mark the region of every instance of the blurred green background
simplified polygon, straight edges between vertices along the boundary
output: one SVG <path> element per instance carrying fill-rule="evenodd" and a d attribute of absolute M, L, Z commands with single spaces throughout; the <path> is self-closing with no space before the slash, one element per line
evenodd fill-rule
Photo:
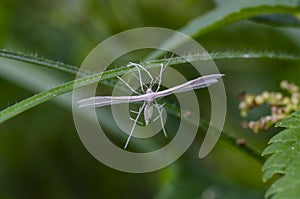
<path fill-rule="evenodd" d="M 225 142 L 219 141 L 212 153 L 204 159 L 198 159 L 197 154 L 201 142 L 196 140 L 187 152 L 173 164 L 159 171 L 143 174 L 131 174 L 120 172 L 105 166 L 91 156 L 80 141 L 75 128 L 70 108 L 71 100 L 70 93 L 60 97 L 63 101 L 53 100 L 30 110 L 0 125 L 0 198 L 9 199 L 24 198 L 182 198 L 225 199 L 242 198 L 263 198 L 264 192 L 268 185 L 261 182 L 261 164 Z M 32 53 L 57 61 L 79 66 L 87 54 L 99 43 L 110 36 L 125 30 L 138 27 L 151 26 L 179 29 L 192 19 L 203 14 L 216 6 L 212 0 L 186 0 L 178 1 L 164 0 L 129 0 L 125 1 L 111 0 L 55 0 L 51 1 L 39 0 L 26 1 L 20 0 L 0 0 L 0 48 Z M 265 90 L 278 90 L 279 82 L 284 79 L 300 85 L 298 62 L 258 59 L 216 60 L 220 71 L 227 75 L 224 79 L 228 101 L 226 124 L 224 130 L 237 138 L 245 138 L 248 144 L 259 152 L 265 147 L 266 143 L 276 130 L 255 134 L 241 127 L 237 95 L 242 92 L 258 93 Z M 277 28 L 259 24 L 249 21 L 241 21 L 210 32 L 196 39 L 207 51 L 242 50 L 270 50 L 299 53 L 300 49 L 300 34 L 298 30 L 290 28 Z M 5 108 L 40 91 L 73 79 L 73 76 L 23 63 L 13 61 L 6 66 L 9 70 L 0 70 L 0 109 Z M 260 110 L 250 115 L 256 119 L 266 111 Z M 138 61 L 142 58 L 138 57 L 134 61 Z"/>

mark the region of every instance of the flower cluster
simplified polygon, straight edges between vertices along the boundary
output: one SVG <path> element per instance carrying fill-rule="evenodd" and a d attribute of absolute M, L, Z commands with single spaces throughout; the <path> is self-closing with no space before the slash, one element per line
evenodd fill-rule
<path fill-rule="evenodd" d="M 263 117 L 256 121 L 243 122 L 242 125 L 244 128 L 248 128 L 252 129 L 256 133 L 262 130 L 267 130 L 277 122 L 285 118 L 295 111 L 300 109 L 300 96 L 299 87 L 292 83 L 288 83 L 287 81 L 282 81 L 280 84 L 281 89 L 288 91 L 289 95 L 285 96 L 280 92 L 272 92 L 264 91 L 261 95 L 249 94 L 245 94 L 242 96 L 242 100 L 239 105 L 240 113 L 243 118 L 247 117 L 248 111 L 262 105 L 263 104 L 267 104 L 270 108 L 271 114 Z"/>

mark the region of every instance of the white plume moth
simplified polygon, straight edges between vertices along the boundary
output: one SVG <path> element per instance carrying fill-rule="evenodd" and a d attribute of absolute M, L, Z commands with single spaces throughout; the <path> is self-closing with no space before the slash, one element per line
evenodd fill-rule
<path fill-rule="evenodd" d="M 162 115 L 162 109 L 165 104 L 158 104 L 156 100 L 163 97 L 173 94 L 185 92 L 193 90 L 207 87 L 218 82 L 218 79 L 224 75 L 222 74 L 213 74 L 204 76 L 188 81 L 184 83 L 161 91 L 159 90 L 162 82 L 162 75 L 167 65 L 161 64 L 159 75 L 154 79 L 150 73 L 143 65 L 135 63 L 130 62 L 127 66 L 135 66 L 137 70 L 140 87 L 143 93 L 139 93 L 132 88 L 126 81 L 119 77 L 117 78 L 120 80 L 133 92 L 138 95 L 132 96 L 97 96 L 84 99 L 80 100 L 77 102 L 80 108 L 85 107 L 100 107 L 104 106 L 124 103 L 143 102 L 138 111 L 130 111 L 136 114 L 136 118 L 129 118 L 133 121 L 133 125 L 130 132 L 126 142 L 124 148 L 127 148 L 129 142 L 139 118 L 143 112 L 144 115 L 145 125 L 149 124 L 152 118 L 153 114 L 153 106 L 158 110 L 158 115 L 153 121 L 160 119 L 161 124 L 164 135 L 167 136 L 166 129 L 165 131 Z M 149 86 L 145 85 L 142 80 L 141 74 L 141 70 L 145 72 L 150 77 L 151 81 Z M 153 90 L 152 88 L 157 83 L 157 88 Z"/>

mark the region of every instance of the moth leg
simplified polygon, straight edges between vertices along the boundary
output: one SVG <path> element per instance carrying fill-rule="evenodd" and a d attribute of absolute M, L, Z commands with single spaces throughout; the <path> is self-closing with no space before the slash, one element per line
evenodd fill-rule
<path fill-rule="evenodd" d="M 144 84 L 142 80 L 140 68 L 137 66 L 137 64 L 131 62 L 126 66 L 133 66 L 131 65 L 135 66 L 138 72 L 139 77 L 138 77 L 133 73 L 134 76 L 139 80 L 140 84 L 140 86 L 143 92 L 145 93 L 145 91 L 143 86 L 146 86 L 147 89 L 148 87 Z"/>
<path fill-rule="evenodd" d="M 138 121 L 137 120 L 137 124 L 143 125 L 143 123 Z M 131 121 L 135 121 L 135 119 L 131 117 L 129 118 Z"/>
<path fill-rule="evenodd" d="M 131 114 L 132 113 L 138 114 L 138 111 L 136 111 L 130 110 Z"/>
<path fill-rule="evenodd" d="M 125 84 L 132 92 L 136 94 L 141 95 L 141 93 L 139 93 L 132 88 L 126 81 L 121 78 L 122 77 L 117 76 L 117 78 Z"/>
<path fill-rule="evenodd" d="M 155 107 L 161 110 L 162 108 L 165 104 L 165 103 L 160 105 L 157 103 L 153 105 L 155 106 Z M 160 113 L 154 120 L 153 118 L 153 122 L 154 122 L 161 117 Z"/>
<path fill-rule="evenodd" d="M 151 86 L 152 84 L 154 79 L 153 78 L 150 72 L 144 67 L 140 64 L 130 62 L 127 66 L 135 66 L 139 72 L 139 68 L 140 68 L 147 73 L 151 80 L 150 83 Z"/>
<path fill-rule="evenodd" d="M 159 91 L 161 85 L 162 79 L 162 74 L 165 68 L 163 64 L 161 62 L 161 66 L 159 75 L 156 79 L 155 82 L 158 81 L 158 85 L 156 91 L 156 92 Z"/>
<path fill-rule="evenodd" d="M 130 110 L 130 112 L 136 114 L 136 115 L 139 114 L 139 111 Z M 129 119 L 132 121 L 135 121 L 135 118 L 130 117 Z M 138 124 L 143 125 L 145 125 L 141 122 L 137 121 Z"/>
<path fill-rule="evenodd" d="M 167 135 L 166 131 L 164 127 L 164 123 L 162 115 L 162 109 L 165 104 L 160 105 L 156 102 L 155 101 L 154 106 L 157 110 L 159 114 L 153 121 L 157 121 L 155 120 L 160 119 L 162 129 L 165 136 L 166 138 L 167 136 Z"/>
<path fill-rule="evenodd" d="M 131 138 L 135 127 L 142 112 L 146 104 L 147 103 L 143 103 L 143 104 L 139 109 L 138 114 L 137 112 L 137 116 L 134 120 L 134 123 L 132 127 L 130 132 L 129 137 L 128 137 L 124 147 L 124 149 L 126 149 L 129 143 L 130 139 Z"/>
<path fill-rule="evenodd" d="M 163 73 L 168 65 L 174 54 L 175 53 L 173 53 L 170 58 L 169 58 L 167 63 L 164 65 L 161 63 L 161 66 L 159 75 L 156 79 L 155 82 L 158 81 L 158 88 L 157 86 L 156 92 L 159 91 L 161 84 L 162 81 L 162 77 Z"/>
<path fill-rule="evenodd" d="M 133 76 L 138 80 L 139 80 L 141 89 L 145 94 L 144 86 L 147 90 L 149 88 L 144 82 L 143 83 L 140 75 L 139 73 L 139 77 L 134 73 L 132 73 Z M 138 70 L 139 72 L 139 69 Z"/>

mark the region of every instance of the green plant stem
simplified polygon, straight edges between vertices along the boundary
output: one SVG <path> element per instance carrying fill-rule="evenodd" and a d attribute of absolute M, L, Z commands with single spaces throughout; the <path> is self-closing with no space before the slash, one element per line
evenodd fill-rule
<path fill-rule="evenodd" d="M 247 50 L 241 51 L 234 51 L 232 50 L 230 51 L 212 52 L 207 54 L 201 53 L 191 53 L 183 57 L 174 57 L 170 60 L 169 58 L 146 61 L 145 60 L 144 64 L 168 63 L 170 65 L 174 65 L 179 64 L 196 61 L 207 61 L 213 59 L 213 60 L 238 59 L 273 59 L 287 61 L 299 61 L 300 59 L 300 55 L 283 52 L 279 52 L 266 50 L 262 51 Z"/>
<path fill-rule="evenodd" d="M 193 52 L 183 57 L 174 57 L 169 61 L 170 58 L 152 60 L 144 62 L 143 64 L 148 65 L 155 63 L 165 63 L 169 62 L 169 65 L 173 65 L 185 63 L 195 61 L 204 61 L 214 59 L 212 60 L 225 59 L 274 59 L 290 61 L 300 61 L 300 55 L 292 54 L 284 52 L 280 52 L 267 50 L 261 51 L 248 50 L 240 51 L 234 51 L 232 50 L 230 51 L 212 52 L 208 54 Z M 71 65 L 65 64 L 61 62 L 57 62 L 47 59 L 38 56 L 33 54 L 28 54 L 20 52 L 15 52 L 2 49 L 0 52 L 0 57 L 1 57 L 17 61 L 25 62 L 39 66 L 50 68 L 56 70 L 65 72 L 70 74 L 82 76 L 91 75 L 91 72 L 89 71 L 78 70 L 78 67 Z"/>
<path fill-rule="evenodd" d="M 0 57 L 7 58 L 9 59 L 23 62 L 33 64 L 40 66 L 49 68 L 75 75 L 79 74 L 79 76 L 82 72 L 83 71 L 78 71 L 78 67 L 71 65 L 65 64 L 61 62 L 58 62 L 41 57 L 40 57 L 35 54 L 28 54 L 20 52 L 16 52 L 9 50 L 3 49 L 1 50 L 0 51 Z M 81 75 L 84 75 L 88 72 L 85 73 Z"/>

